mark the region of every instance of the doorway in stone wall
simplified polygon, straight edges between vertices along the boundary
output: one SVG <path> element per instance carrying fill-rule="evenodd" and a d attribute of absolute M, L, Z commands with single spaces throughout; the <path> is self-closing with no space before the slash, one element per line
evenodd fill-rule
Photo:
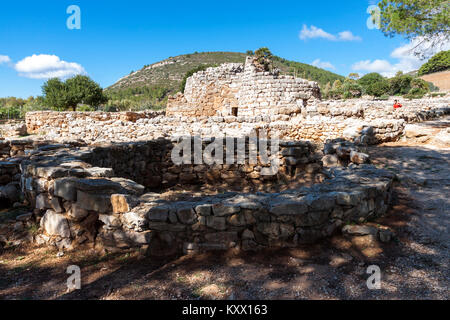
<path fill-rule="evenodd" d="M 237 117 L 238 115 L 238 109 L 237 107 L 233 107 L 231 110 L 231 112 L 232 116 L 233 116 Z"/>

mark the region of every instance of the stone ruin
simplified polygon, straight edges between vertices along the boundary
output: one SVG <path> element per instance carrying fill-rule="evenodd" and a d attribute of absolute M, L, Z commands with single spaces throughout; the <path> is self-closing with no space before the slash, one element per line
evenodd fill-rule
<path fill-rule="evenodd" d="M 316 83 L 256 70 L 251 58 L 244 64 L 227 64 L 198 73 L 188 79 L 185 94 L 170 98 L 166 112 L 31 112 L 26 114 L 26 127 L 29 138 L 0 140 L 0 206 L 14 206 L 27 205 L 32 212 L 19 216 L 6 227 L 0 227 L 0 242 L 14 239 L 28 226 L 39 223 L 39 232 L 29 240 L 41 244 L 50 244 L 64 250 L 86 245 L 109 251 L 140 248 L 154 255 L 235 248 L 253 250 L 270 247 L 290 247 L 313 242 L 339 231 L 345 224 L 370 220 L 386 213 L 390 203 L 394 174 L 370 165 L 369 156 L 362 151 L 366 145 L 398 140 L 404 133 L 404 124 L 440 117 L 450 113 L 447 99 L 426 99 L 406 102 L 401 110 L 392 110 L 392 102 L 360 100 L 340 101 L 320 101 L 320 92 Z M 213 141 L 245 139 L 244 163 L 227 164 L 226 159 L 213 164 L 175 163 L 171 159 L 172 150 L 185 137 L 200 139 L 202 152 Z M 269 155 L 279 161 L 279 170 L 273 174 L 262 173 L 269 165 L 261 161 L 261 148 L 255 147 L 248 138 L 253 132 L 256 136 L 257 146 L 262 139 L 280 138 L 278 153 Z M 257 163 L 249 163 L 251 149 L 257 152 Z M 227 147 L 225 142 L 222 155 L 227 156 Z M 17 133 L 17 126 L 7 129 Z"/>
<path fill-rule="evenodd" d="M 1 192 L 13 187 L 34 211 L 18 217 L 13 226 L 16 232 L 34 221 L 39 223 L 40 231 L 32 240 L 39 244 L 51 244 L 62 250 L 75 248 L 81 245 L 90 245 L 102 250 L 112 251 L 133 248 L 141 248 L 154 255 L 235 248 L 255 250 L 267 247 L 289 247 L 313 242 L 332 234 L 347 222 L 361 222 L 386 213 L 391 197 L 393 174 L 365 164 L 342 167 L 338 164 L 329 172 L 324 171 L 316 149 L 308 142 L 281 141 L 279 153 L 281 168 L 274 176 L 261 176 L 260 169 L 265 164 L 217 165 L 173 164 L 170 155 L 177 140 L 160 139 L 155 141 L 113 144 L 94 146 L 75 143 L 53 144 L 47 141 L 10 141 L 2 145 L 2 155 L 15 154 L 15 159 L 0 163 L 0 169 L 4 177 Z M 165 198 L 163 191 L 173 185 L 199 185 L 220 182 L 228 184 L 230 191 L 216 194 L 180 193 Z M 233 191 L 233 185 L 263 185 L 268 183 L 289 187 L 280 192 Z M 290 188 L 290 183 L 308 177 L 313 182 L 323 182 Z M 332 151 L 342 146 L 329 145 Z M 9 201 L 18 201 L 18 197 Z"/>
<path fill-rule="evenodd" d="M 249 116 L 282 114 L 287 115 L 299 113 L 307 105 L 320 100 L 320 86 L 315 82 L 284 75 L 279 75 L 276 71 L 272 72 L 260 70 L 255 63 L 255 58 L 247 57 L 245 65 L 238 63 L 227 63 L 215 68 L 209 68 L 205 71 L 197 72 L 187 80 L 184 94 L 179 93 L 168 100 L 166 115 L 171 116 L 188 116 L 192 117 L 209 116 Z"/>

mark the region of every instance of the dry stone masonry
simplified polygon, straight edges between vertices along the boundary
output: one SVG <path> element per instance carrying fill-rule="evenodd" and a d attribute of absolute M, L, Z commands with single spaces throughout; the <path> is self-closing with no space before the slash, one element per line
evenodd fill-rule
<path fill-rule="evenodd" d="M 281 139 L 294 140 L 306 140 L 316 143 L 324 143 L 328 140 L 344 137 L 351 140 L 364 137 L 362 143 L 377 143 L 396 140 L 403 135 L 405 124 L 440 117 L 450 112 L 448 99 L 424 99 L 404 102 L 404 107 L 399 110 L 392 109 L 393 101 L 350 100 L 345 102 L 337 101 L 323 101 L 303 108 L 300 114 L 290 115 L 279 114 L 275 115 L 237 116 L 202 116 L 198 117 L 168 116 L 161 112 L 121 112 L 117 113 L 95 112 L 59 112 L 47 111 L 26 113 L 27 130 L 29 134 L 35 134 L 54 141 L 79 140 L 86 143 L 108 142 L 146 141 L 162 138 L 189 136 L 213 137 L 220 135 L 238 137 L 249 135 L 252 131 L 265 130 L 269 135 L 278 135 Z"/>
<path fill-rule="evenodd" d="M 234 248 L 253 250 L 268 247 L 289 247 L 312 242 L 332 234 L 344 226 L 369 220 L 384 214 L 390 203 L 394 174 L 371 166 L 369 156 L 363 152 L 366 145 L 398 140 L 405 132 L 405 124 L 439 117 L 450 113 L 448 98 L 426 99 L 403 102 L 403 109 L 393 110 L 393 101 L 376 101 L 364 99 L 343 101 L 321 101 L 319 86 L 313 82 L 259 70 L 251 57 L 244 64 L 227 64 L 197 73 L 187 80 L 185 93 L 170 98 L 166 112 L 30 112 L 26 114 L 26 132 L 30 138 L 0 140 L 0 205 L 9 207 L 24 204 L 32 208 L 33 212 L 17 217 L 13 229 L 22 230 L 33 221 L 39 223 L 39 231 L 33 238 L 35 242 L 69 249 L 84 244 L 111 251 L 138 247 L 154 255 Z M 278 161 L 280 169 L 269 175 L 266 170 L 273 164 L 262 161 L 263 149 L 254 147 L 249 139 L 245 138 L 244 162 L 228 162 L 227 143 L 231 138 L 234 147 L 241 138 L 254 136 L 257 141 L 280 139 L 278 152 L 267 154 L 271 161 Z M 212 142 L 223 142 L 222 158 L 218 148 L 214 154 L 220 161 L 213 164 L 199 163 L 187 155 L 188 162 L 176 163 L 172 159 L 173 150 L 186 138 L 191 147 L 203 154 Z M 17 124 L 0 127 L 3 136 L 24 135 L 24 126 Z M 229 192 L 204 192 L 218 185 L 225 186 Z M 250 163 L 250 154 L 255 151 L 257 162 Z M 239 158 L 233 149 L 231 158 Z"/>
<path fill-rule="evenodd" d="M 126 173 L 124 167 L 110 168 L 96 166 L 101 159 L 116 166 L 123 162 L 114 159 L 132 148 L 137 156 L 143 153 L 147 156 L 146 170 L 151 171 L 152 165 L 158 166 L 164 157 L 161 152 L 167 142 L 155 141 L 147 147 L 139 143 L 126 146 L 120 144 L 100 147 L 78 147 L 66 145 L 51 145 L 38 147 L 20 162 L 20 185 L 28 202 L 35 208 L 34 213 L 41 226 L 41 233 L 35 238 L 38 243 L 50 243 L 62 248 L 72 248 L 84 243 L 90 243 L 104 249 L 113 250 L 137 247 L 144 248 L 153 254 L 165 254 L 178 251 L 190 252 L 238 247 L 244 250 L 254 250 L 270 246 L 280 247 L 295 246 L 301 243 L 309 243 L 333 233 L 345 223 L 365 221 L 385 213 L 390 202 L 393 174 L 370 165 L 350 166 L 346 168 L 335 168 L 326 173 L 327 178 L 323 183 L 312 186 L 293 189 L 277 193 L 243 193 L 233 192 L 201 197 L 188 197 L 182 201 L 162 199 L 159 193 L 148 192 L 154 185 L 145 186 L 121 176 Z M 308 143 L 300 142 L 285 143 L 282 154 L 291 156 L 299 152 L 299 159 L 303 159 L 310 148 Z M 197 182 L 201 177 L 193 164 L 187 172 L 196 174 Z M 184 166 L 171 172 L 184 172 Z M 221 173 L 228 171 L 228 167 L 222 166 Z M 140 167 L 140 162 L 135 159 L 133 163 Z M 154 147 L 160 143 L 161 148 Z"/>
<path fill-rule="evenodd" d="M 237 63 L 224 64 L 216 68 L 210 68 L 195 74 L 187 80 L 184 94 L 180 93 L 173 97 L 169 98 L 167 109 L 167 116 L 177 115 L 194 117 L 205 116 L 249 116 L 299 113 L 303 107 L 320 99 L 320 91 L 318 83 L 290 76 L 279 75 L 275 72 L 259 71 L 255 65 L 254 58 L 248 56 L 245 65 Z"/>

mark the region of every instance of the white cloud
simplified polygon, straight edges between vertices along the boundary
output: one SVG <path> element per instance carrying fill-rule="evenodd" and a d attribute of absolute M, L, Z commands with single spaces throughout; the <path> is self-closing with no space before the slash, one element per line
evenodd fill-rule
<path fill-rule="evenodd" d="M 39 55 L 33 55 L 25 58 L 15 64 L 14 68 L 19 74 L 21 76 L 34 79 L 65 78 L 80 74 L 84 74 L 86 73 L 83 67 L 79 64 L 72 62 L 68 62 L 61 60 L 57 55 L 51 55 L 41 54 Z"/>
<path fill-rule="evenodd" d="M 380 60 L 378 59 L 373 61 L 369 60 L 359 61 L 352 66 L 352 69 L 356 71 L 377 72 L 387 77 L 393 77 L 398 71 L 402 71 L 405 73 L 417 70 L 429 59 L 422 60 L 414 54 L 414 51 L 418 49 L 423 52 L 426 52 L 428 56 L 431 56 L 442 50 L 450 50 L 450 43 L 444 42 L 440 45 L 431 47 L 430 43 L 421 41 L 421 39 L 414 39 L 409 43 L 397 48 L 391 52 L 390 57 L 397 60 L 397 62 L 393 64 L 387 60 Z"/>
<path fill-rule="evenodd" d="M 324 31 L 323 29 L 316 27 L 312 25 L 309 29 L 306 25 L 303 25 L 303 27 L 301 31 L 299 36 L 301 40 L 311 39 L 316 38 L 322 38 L 334 41 L 336 40 L 336 37 L 333 35 Z"/>
<path fill-rule="evenodd" d="M 11 62 L 11 60 L 9 56 L 1 55 L 0 56 L 0 64 L 4 64 L 5 63 L 7 64 Z"/>
<path fill-rule="evenodd" d="M 334 70 L 336 69 L 334 65 L 329 62 L 321 61 L 320 59 L 316 59 L 311 63 L 312 65 L 320 68 Z"/>
<path fill-rule="evenodd" d="M 339 33 L 339 39 L 342 41 L 361 41 L 362 39 L 361 37 L 353 35 L 354 34 L 350 31 L 344 31 Z"/>
<path fill-rule="evenodd" d="M 354 64 L 352 67 L 353 70 L 358 71 L 375 72 L 379 73 L 383 75 L 388 72 L 392 72 L 393 67 L 389 61 L 385 60 L 373 60 L 375 61 L 367 60 L 363 60 L 365 61 L 360 61 Z"/>
<path fill-rule="evenodd" d="M 362 39 L 361 37 L 353 35 L 352 31 L 344 31 L 340 32 L 337 36 L 327 32 L 322 29 L 312 25 L 308 29 L 308 25 L 304 25 L 298 37 L 302 40 L 312 39 L 317 38 L 321 38 L 326 39 L 332 41 L 361 41 Z"/>

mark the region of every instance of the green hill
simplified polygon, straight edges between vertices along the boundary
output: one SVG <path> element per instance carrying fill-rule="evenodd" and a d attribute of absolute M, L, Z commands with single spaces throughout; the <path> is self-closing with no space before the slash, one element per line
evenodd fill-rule
<path fill-rule="evenodd" d="M 110 94 L 123 98 L 130 95 L 137 95 L 144 94 L 150 90 L 157 88 L 159 92 L 165 92 L 165 94 L 173 94 L 179 91 L 181 82 L 186 74 L 193 69 L 203 65 L 219 65 L 225 63 L 244 63 L 247 54 L 234 52 L 205 52 L 182 55 L 175 57 L 171 57 L 165 60 L 149 65 L 145 66 L 140 70 L 132 73 L 124 77 L 105 90 Z M 273 59 L 274 65 L 280 69 L 282 74 L 294 74 L 298 77 L 316 81 L 322 86 L 329 82 L 333 83 L 336 79 L 343 81 L 345 77 L 310 65 L 288 60 L 275 56 Z"/>

